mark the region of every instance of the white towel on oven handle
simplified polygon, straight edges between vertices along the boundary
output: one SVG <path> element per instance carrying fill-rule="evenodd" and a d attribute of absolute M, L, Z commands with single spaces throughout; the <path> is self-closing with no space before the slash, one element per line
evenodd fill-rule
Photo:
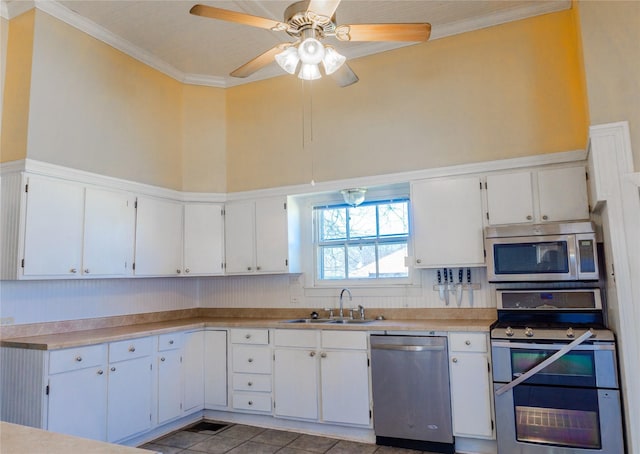
<path fill-rule="evenodd" d="M 594 334 L 590 329 L 582 335 L 563 347 L 551 356 L 510 382 L 499 388 L 495 391 L 495 395 L 499 396 L 499 395 L 503 394 L 529 378 L 556 361 L 573 349 L 594 335 Z"/>

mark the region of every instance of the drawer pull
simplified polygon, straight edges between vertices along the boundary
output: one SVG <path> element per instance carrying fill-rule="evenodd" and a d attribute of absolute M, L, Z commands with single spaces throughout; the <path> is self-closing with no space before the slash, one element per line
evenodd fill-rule
<path fill-rule="evenodd" d="M 246 339 L 250 339 L 251 338 L 251 334 L 246 334 L 245 337 Z"/>
<path fill-rule="evenodd" d="M 253 386 L 253 384 L 250 380 L 247 384 L 249 387 Z"/>
<path fill-rule="evenodd" d="M 85 270 L 84 268 L 84 273 L 87 274 L 91 273 L 90 272 L 90 271 L 87 267 Z"/>
<path fill-rule="evenodd" d="M 248 405 L 252 406 L 253 405 L 253 401 L 248 401 Z"/>
<path fill-rule="evenodd" d="M 465 345 L 469 346 L 470 344 L 471 346 L 471 342 L 470 340 L 466 340 L 465 343 Z"/>
<path fill-rule="evenodd" d="M 115 372 L 116 371 L 116 367 L 112 367 L 109 369 L 113 372 Z"/>
<path fill-rule="evenodd" d="M 453 359 L 452 357 L 452 362 L 455 363 L 459 362 L 458 361 L 458 360 L 455 356 Z"/>
<path fill-rule="evenodd" d="M 314 357 L 316 354 L 316 352 L 315 351 L 311 351 L 309 354 L 310 357 Z"/>
<path fill-rule="evenodd" d="M 323 352 L 322 352 L 320 356 L 322 357 L 320 358 L 325 358 L 327 357 L 327 353 Z"/>
<path fill-rule="evenodd" d="M 253 362 L 253 358 L 248 358 L 248 362 L 251 363 Z"/>
<path fill-rule="evenodd" d="M 169 345 L 173 345 L 174 344 L 174 340 L 170 340 L 169 343 Z"/>
<path fill-rule="evenodd" d="M 77 269 L 75 268 L 71 268 L 70 271 L 70 273 L 74 273 L 73 274 L 77 273 Z"/>
<path fill-rule="evenodd" d="M 136 350 L 134 346 L 133 345 L 129 347 L 128 351 L 131 352 L 135 352 Z"/>
<path fill-rule="evenodd" d="M 98 370 L 97 373 L 99 375 L 103 375 L 104 371 L 102 370 Z"/>
<path fill-rule="evenodd" d="M 81 356 L 77 356 L 76 358 L 75 356 L 75 361 L 80 362 L 82 361 L 82 357 Z"/>
<path fill-rule="evenodd" d="M 163 363 L 166 359 L 165 357 L 161 357 L 160 359 Z"/>

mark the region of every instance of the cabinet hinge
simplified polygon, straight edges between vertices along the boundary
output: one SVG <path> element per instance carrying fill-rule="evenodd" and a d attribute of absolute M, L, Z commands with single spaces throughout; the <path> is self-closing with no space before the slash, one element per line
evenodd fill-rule
<path fill-rule="evenodd" d="M 150 363 L 150 370 L 153 370 L 153 365 L 154 364 Z"/>
<path fill-rule="evenodd" d="M 285 266 L 288 266 L 288 259 L 285 259 Z"/>
<path fill-rule="evenodd" d="M 221 216 L 225 216 L 226 214 L 226 212 L 224 208 L 222 209 L 221 210 Z"/>
<path fill-rule="evenodd" d="M 491 419 L 491 428 L 492 432 L 493 432 L 495 428 L 494 423 L 493 419 L 492 421 Z"/>
<path fill-rule="evenodd" d="M 585 170 L 586 180 L 589 180 L 589 173 L 590 172 L 586 171 Z"/>
<path fill-rule="evenodd" d="M 489 362 L 487 362 L 487 367 L 489 374 L 491 371 L 491 367 Z"/>
<path fill-rule="evenodd" d="M 132 263 L 132 270 L 134 270 L 135 272 L 136 267 L 135 263 L 136 262 Z"/>
<path fill-rule="evenodd" d="M 136 198 L 136 201 L 134 203 L 134 208 L 137 209 L 138 207 L 138 201 Z"/>
<path fill-rule="evenodd" d="M 372 411 L 370 408 L 369 413 L 369 419 L 372 419 Z"/>
<path fill-rule="evenodd" d="M 273 404 L 274 410 L 276 407 L 276 403 L 274 400 Z"/>
<path fill-rule="evenodd" d="M 487 190 L 488 189 L 488 185 L 486 181 L 484 183 L 484 189 Z"/>
<path fill-rule="evenodd" d="M 180 359 L 180 363 L 184 362 L 183 361 L 183 357 L 181 355 Z"/>
<path fill-rule="evenodd" d="M 24 268 L 25 266 L 25 261 L 23 258 L 21 261 L 21 267 Z"/>
<path fill-rule="evenodd" d="M 483 188 L 483 184 L 482 181 L 479 182 L 480 190 L 484 189 Z"/>
<path fill-rule="evenodd" d="M 149 417 L 150 421 L 152 421 L 152 415 L 150 412 Z"/>
<path fill-rule="evenodd" d="M 45 394 L 48 395 L 50 394 L 50 387 L 48 384 L 45 389 Z"/>
<path fill-rule="evenodd" d="M 489 220 L 489 213 L 487 210 L 486 215 L 486 219 Z"/>
<path fill-rule="evenodd" d="M 287 210 L 287 204 L 285 201 L 283 205 L 284 205 L 284 210 Z"/>
<path fill-rule="evenodd" d="M 370 367 L 370 360 L 371 359 L 367 358 L 367 367 Z"/>
<path fill-rule="evenodd" d="M 27 183 L 25 186 L 25 193 L 28 193 L 28 189 L 29 185 Z"/>
<path fill-rule="evenodd" d="M 484 249 L 483 252 L 484 257 L 486 260 L 486 249 Z"/>

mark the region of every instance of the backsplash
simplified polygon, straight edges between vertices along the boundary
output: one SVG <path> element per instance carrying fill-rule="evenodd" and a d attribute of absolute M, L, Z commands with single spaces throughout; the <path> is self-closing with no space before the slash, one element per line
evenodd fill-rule
<path fill-rule="evenodd" d="M 201 278 L 162 278 L 29 281 L 0 281 L 0 315 L 4 324 L 23 324 L 115 316 L 196 308 L 311 308 L 338 307 L 339 289 L 312 290 L 304 289 L 299 275 L 264 275 L 260 276 L 236 276 Z M 436 282 L 436 270 L 422 270 L 420 275 L 423 287 L 361 290 L 354 288 L 353 301 L 345 301 L 345 307 L 356 307 L 360 303 L 366 308 L 458 308 L 454 292 L 450 296 L 449 306 L 440 300 L 439 293 L 431 289 Z M 481 284 L 481 289 L 474 291 L 473 308 L 490 308 L 495 307 L 490 286 L 486 283 L 485 270 L 481 268 L 472 269 L 472 282 Z M 464 292 L 460 308 L 470 308 L 468 292 Z"/>

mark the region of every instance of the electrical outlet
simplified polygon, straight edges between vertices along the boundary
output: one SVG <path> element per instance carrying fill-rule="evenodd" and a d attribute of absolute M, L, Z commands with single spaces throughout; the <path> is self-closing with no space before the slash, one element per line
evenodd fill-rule
<path fill-rule="evenodd" d="M 290 302 L 293 304 L 299 304 L 300 302 L 300 298 L 295 296 L 293 296 L 290 298 Z"/>
<path fill-rule="evenodd" d="M 16 322 L 15 321 L 14 317 L 1 317 L 0 320 L 0 325 L 12 325 Z"/>

